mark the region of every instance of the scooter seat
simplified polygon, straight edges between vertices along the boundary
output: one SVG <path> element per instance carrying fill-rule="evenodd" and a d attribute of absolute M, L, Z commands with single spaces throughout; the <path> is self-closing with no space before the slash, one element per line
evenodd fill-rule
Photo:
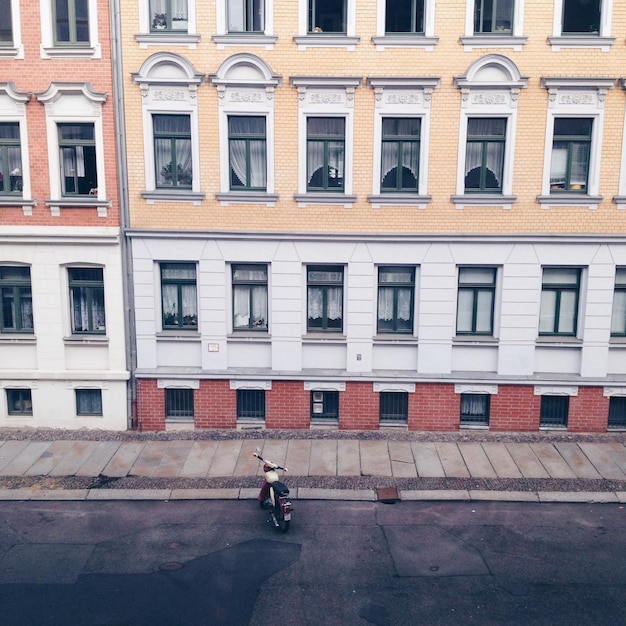
<path fill-rule="evenodd" d="M 283 483 L 279 481 L 275 481 L 271 485 L 275 493 L 279 497 L 284 497 L 289 494 L 289 490 L 287 486 Z"/>

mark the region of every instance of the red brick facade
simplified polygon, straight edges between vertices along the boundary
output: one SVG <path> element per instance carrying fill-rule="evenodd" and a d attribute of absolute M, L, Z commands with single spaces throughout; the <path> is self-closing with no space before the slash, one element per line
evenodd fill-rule
<path fill-rule="evenodd" d="M 416 384 L 415 393 L 408 393 L 408 429 L 412 431 L 453 431 L 460 429 L 460 394 L 455 392 L 455 384 L 445 383 Z M 497 392 L 490 397 L 489 430 L 494 431 L 537 431 L 540 427 L 541 395 L 536 395 L 533 385 L 500 385 Z M 302 381 L 273 381 L 271 389 L 265 392 L 266 412 L 264 426 L 269 429 L 310 429 L 310 391 L 305 390 Z M 237 428 L 237 391 L 231 388 L 228 380 L 203 380 L 194 392 L 194 427 L 199 428 Z M 375 430 L 379 428 L 379 394 L 373 391 L 373 382 L 348 382 L 344 391 L 340 392 L 338 429 L 347 430 Z M 579 387 L 577 395 L 570 396 L 567 429 L 571 432 L 606 432 L 609 402 L 601 387 Z M 157 387 L 157 380 L 139 379 L 137 383 L 138 407 L 135 426 L 142 430 L 162 430 L 166 429 L 165 408 L 165 389 Z"/>

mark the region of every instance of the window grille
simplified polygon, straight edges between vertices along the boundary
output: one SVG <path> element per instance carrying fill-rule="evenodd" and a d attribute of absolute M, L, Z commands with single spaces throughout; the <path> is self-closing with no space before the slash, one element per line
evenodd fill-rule
<path fill-rule="evenodd" d="M 171 421 L 189 421 L 189 418 L 194 419 L 194 404 L 193 389 L 179 388 L 165 389 L 166 416 L 166 420 Z"/>
<path fill-rule="evenodd" d="M 569 396 L 555 396 L 545 395 L 541 397 L 540 420 L 540 427 L 547 427 L 552 426 L 561 427 L 567 427 L 569 403 Z"/>
<path fill-rule="evenodd" d="M 265 419 L 265 390 L 255 390 L 239 389 L 237 392 L 237 418 L 254 419 Z"/>
<path fill-rule="evenodd" d="M 621 429 L 626 428 L 626 397 L 619 397 L 615 396 L 610 398 L 609 404 L 608 427 L 611 428 Z"/>
<path fill-rule="evenodd" d="M 479 394 L 465 393 L 461 395 L 461 410 L 460 421 L 461 425 L 489 425 L 490 403 L 490 394 Z"/>
<path fill-rule="evenodd" d="M 380 423 L 400 423 L 407 422 L 408 418 L 408 392 L 380 392 Z"/>

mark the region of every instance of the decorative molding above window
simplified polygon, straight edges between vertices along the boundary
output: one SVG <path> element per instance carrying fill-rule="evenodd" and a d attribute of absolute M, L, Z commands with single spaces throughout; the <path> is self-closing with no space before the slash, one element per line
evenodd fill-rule
<path fill-rule="evenodd" d="M 463 394 L 467 393 L 476 394 L 481 394 L 498 395 L 498 385 L 491 385 L 469 384 L 455 384 L 455 394 Z"/>
<path fill-rule="evenodd" d="M 373 382 L 373 392 L 377 393 L 382 392 L 401 392 L 414 393 L 416 389 L 415 383 L 402 383 L 380 382 Z"/>
<path fill-rule="evenodd" d="M 310 105 L 324 107 L 341 106 L 353 108 L 356 88 L 361 86 L 362 81 L 361 77 L 297 76 L 292 76 L 291 81 L 292 86 L 297 88 L 300 108 Z"/>
<path fill-rule="evenodd" d="M 323 382 L 311 381 L 304 381 L 304 391 L 336 391 L 341 392 L 346 390 L 346 382 L 335 382 L 327 381 Z"/>
<path fill-rule="evenodd" d="M 578 395 L 578 386 L 553 386 L 535 385 L 534 388 L 534 395 L 540 396 L 543 395 L 554 395 L 567 396 L 574 397 Z"/>
<path fill-rule="evenodd" d="M 272 389 L 272 380 L 229 380 L 229 386 L 231 390 L 245 389 L 249 389 L 264 390 L 268 391 Z"/>

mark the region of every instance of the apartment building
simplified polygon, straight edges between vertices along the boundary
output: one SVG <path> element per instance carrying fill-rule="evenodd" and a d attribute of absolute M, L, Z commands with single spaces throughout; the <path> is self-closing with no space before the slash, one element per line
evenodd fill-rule
<path fill-rule="evenodd" d="M 29 0 L 0 0 L 0 287 L 2 298 L 0 333 L 0 426 L 126 429 L 128 425 L 126 342 L 119 201 L 109 8 L 107 0 L 57 0 L 53 2 Z"/>
<path fill-rule="evenodd" d="M 305 428 L 445 430 L 459 429 L 604 431 L 626 427 L 626 182 L 625 126 L 626 5 L 611 0 L 220 0 L 204 4 L 191 0 L 120 1 L 120 36 L 128 182 L 128 240 L 131 251 L 136 357 L 134 426 L 143 429 L 208 428 Z"/>

